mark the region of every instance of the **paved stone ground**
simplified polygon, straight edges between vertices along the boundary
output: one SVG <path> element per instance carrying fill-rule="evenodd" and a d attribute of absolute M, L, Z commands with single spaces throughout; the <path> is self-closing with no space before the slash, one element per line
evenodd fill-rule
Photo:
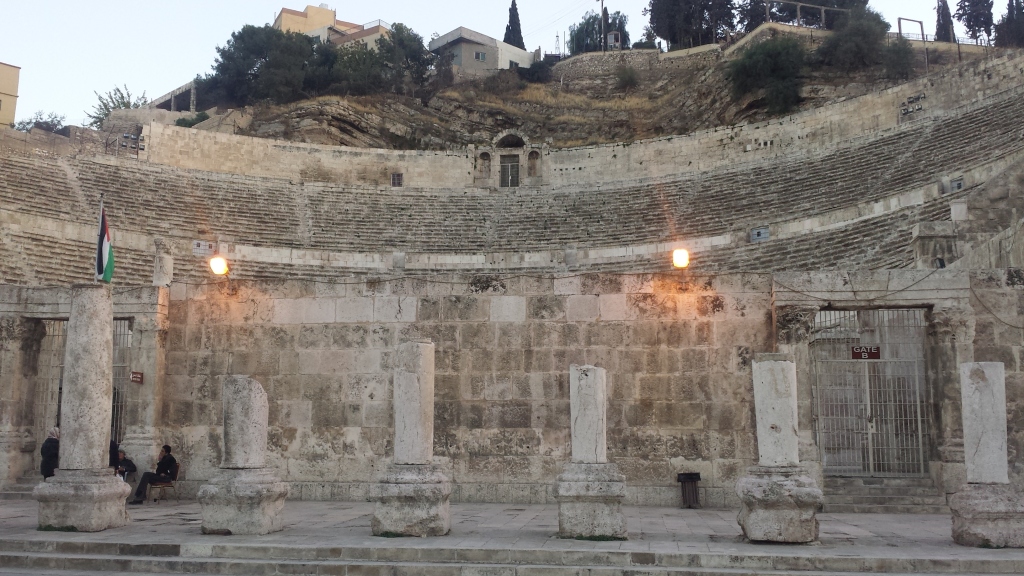
<path fill-rule="evenodd" d="M 370 548 L 432 547 L 518 550 L 522 549 L 628 551 L 763 555 L 898 557 L 911 553 L 914 557 L 955 559 L 996 557 L 1024 562 L 1024 550 L 982 550 L 957 546 L 951 540 L 949 515 L 820 514 L 821 543 L 807 546 L 750 544 L 742 541 L 734 510 L 683 510 L 674 508 L 626 507 L 629 541 L 597 542 L 557 539 L 557 505 L 461 504 L 452 506 L 453 524 L 451 535 L 439 538 L 384 539 L 370 535 L 371 503 L 290 501 L 286 506 L 286 530 L 265 536 L 205 536 L 200 533 L 200 509 L 198 503 L 168 501 L 129 508 L 134 522 L 129 526 L 97 533 L 40 532 L 36 530 L 37 504 L 33 501 L 4 501 L 0 507 L 0 540 L 64 541 L 199 545 L 223 544 L 281 546 L 363 547 Z"/>

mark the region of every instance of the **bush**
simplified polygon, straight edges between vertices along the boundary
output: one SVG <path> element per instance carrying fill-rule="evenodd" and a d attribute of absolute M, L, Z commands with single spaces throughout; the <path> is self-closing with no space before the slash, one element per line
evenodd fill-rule
<path fill-rule="evenodd" d="M 884 49 L 883 56 L 883 63 L 886 77 L 895 80 L 903 80 L 908 79 L 913 71 L 915 56 L 910 42 L 905 38 L 901 36 Z"/>
<path fill-rule="evenodd" d="M 527 68 L 517 68 L 517 72 L 522 79 L 530 83 L 546 83 L 550 81 L 552 77 L 552 70 L 553 66 L 548 62 L 542 60 Z"/>
<path fill-rule="evenodd" d="M 620 65 L 615 70 L 617 81 L 617 88 L 621 90 L 627 90 L 639 86 L 640 82 L 639 74 L 636 69 L 630 66 Z"/>
<path fill-rule="evenodd" d="M 207 112 L 201 111 L 191 118 L 180 118 L 175 121 L 175 125 L 180 127 L 191 128 L 200 123 L 210 118 Z"/>
<path fill-rule="evenodd" d="M 890 26 L 879 13 L 867 8 L 854 10 L 838 20 L 834 33 L 824 41 L 817 51 L 817 56 L 823 64 L 835 67 L 847 73 L 872 66 L 881 61 L 886 35 Z"/>
<path fill-rule="evenodd" d="M 802 45 L 794 38 L 778 37 L 766 41 L 747 50 L 741 57 L 730 64 L 726 74 L 733 87 L 734 96 L 738 98 L 759 90 L 765 90 L 765 99 L 771 113 L 781 113 L 789 111 L 799 103 L 802 84 L 800 73 L 806 59 L 806 53 Z"/>
<path fill-rule="evenodd" d="M 512 96 L 519 93 L 525 87 L 526 83 L 522 80 L 517 72 L 513 70 L 502 69 L 498 73 L 484 79 L 481 84 L 483 90 L 497 96 L 502 97 Z"/>

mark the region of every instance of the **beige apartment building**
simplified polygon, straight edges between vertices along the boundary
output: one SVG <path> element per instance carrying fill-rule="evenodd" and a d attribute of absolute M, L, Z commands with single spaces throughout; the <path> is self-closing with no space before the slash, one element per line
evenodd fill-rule
<path fill-rule="evenodd" d="M 15 120 L 20 71 L 20 67 L 15 66 L 0 62 L 0 125 L 5 125 L 12 124 Z"/>
<path fill-rule="evenodd" d="M 287 32 L 299 32 L 317 38 L 322 42 L 340 46 L 351 42 L 360 41 L 375 49 L 377 39 L 390 33 L 390 25 L 380 20 L 361 25 L 336 19 L 336 11 L 324 4 L 317 6 L 307 5 L 303 12 L 282 7 L 272 27 Z"/>

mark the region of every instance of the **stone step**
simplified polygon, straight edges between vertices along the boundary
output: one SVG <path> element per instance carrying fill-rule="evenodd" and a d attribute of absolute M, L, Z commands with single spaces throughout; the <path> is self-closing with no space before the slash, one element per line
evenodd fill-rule
<path fill-rule="evenodd" d="M 886 573 L 891 574 L 1024 574 L 1024 560 L 1017 555 L 991 555 L 969 554 L 959 557 L 936 557 L 925 551 L 910 549 L 893 554 L 886 551 L 836 554 L 827 547 L 765 546 L 756 553 L 690 552 L 650 552 L 603 549 L 600 542 L 591 550 L 563 550 L 551 548 L 486 548 L 448 547 L 444 538 L 379 544 L 368 546 L 294 546 L 277 544 L 233 543 L 230 538 L 210 538 L 194 543 L 172 544 L 132 544 L 104 541 L 76 540 L 70 541 L 0 540 L 0 566 L 9 569 L 50 570 L 149 573 L 236 574 L 362 574 L 464 576 L 546 576 L 566 574 L 578 576 L 615 576 L 657 574 L 719 576 L 740 574 L 797 575 Z"/>
<path fill-rule="evenodd" d="M 569 576 L 615 576 L 638 575 L 693 576 L 859 576 L 874 570 L 846 571 L 829 571 L 748 567 L 703 567 L 649 566 L 635 567 L 581 564 L 577 565 L 474 563 L 464 562 L 379 562 L 355 560 L 284 560 L 268 559 L 125 557 L 109 555 L 68 555 L 52 556 L 36 553 L 0 553 L 0 574 L 49 575 L 73 574 L 85 576 L 114 573 L 175 574 L 186 573 L 199 575 L 234 574 L 350 575 L 437 576 L 550 576 L 554 574 Z M 953 574 L 949 571 L 929 572 L 902 572 L 885 572 L 893 576 L 933 576 Z M 730 557 L 735 564 L 750 564 L 751 557 Z M 960 576 L 981 576 L 982 573 L 957 571 Z M 1009 572 L 985 572 L 989 574 Z"/>
<path fill-rule="evenodd" d="M 950 511 L 948 507 L 944 505 L 929 505 L 895 504 L 884 505 L 878 504 L 858 504 L 828 503 L 827 500 L 823 507 L 823 512 L 828 513 L 858 513 L 881 514 L 934 514 L 949 515 Z"/>
<path fill-rule="evenodd" d="M 870 486 L 909 487 L 934 487 L 934 482 L 931 477 L 899 477 L 889 478 L 867 477 L 842 477 L 826 476 L 824 482 L 825 488 L 834 487 Z"/>
<path fill-rule="evenodd" d="M 840 489 L 828 489 L 824 490 L 825 494 L 830 497 L 863 496 L 895 496 L 918 497 L 928 497 L 943 496 L 935 487 L 915 487 L 911 488 L 899 487 L 847 487 Z"/>
<path fill-rule="evenodd" d="M 5 491 L 0 493 L 0 500 L 32 500 L 32 492 L 30 491 L 23 492 L 19 491 Z"/>
<path fill-rule="evenodd" d="M 946 499 L 937 495 L 920 497 L 916 496 L 890 495 L 892 496 L 874 495 L 831 495 L 826 498 L 826 503 L 841 504 L 866 504 L 889 505 L 917 505 L 946 506 Z"/>

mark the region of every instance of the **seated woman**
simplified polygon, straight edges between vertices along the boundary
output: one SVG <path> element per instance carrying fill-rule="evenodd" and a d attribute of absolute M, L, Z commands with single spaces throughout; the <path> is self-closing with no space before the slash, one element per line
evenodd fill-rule
<path fill-rule="evenodd" d="M 40 468 L 41 473 L 44 479 L 55 475 L 55 470 L 59 465 L 59 442 L 60 432 L 59 427 L 54 427 L 49 431 L 48 436 L 41 446 L 41 454 L 42 458 Z"/>

